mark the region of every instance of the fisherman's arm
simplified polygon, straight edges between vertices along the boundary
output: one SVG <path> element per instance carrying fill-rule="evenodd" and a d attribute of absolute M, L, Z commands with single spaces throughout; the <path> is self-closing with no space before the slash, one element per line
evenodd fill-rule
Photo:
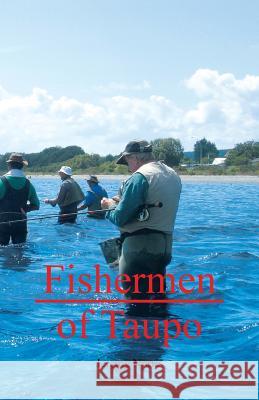
<path fill-rule="evenodd" d="M 119 227 L 121 227 L 132 220 L 138 215 L 140 207 L 145 204 L 149 185 L 146 179 L 141 173 L 136 173 L 126 182 L 121 199 L 118 205 L 115 210 L 108 211 L 105 217 L 111 221 L 111 222 Z"/>
<path fill-rule="evenodd" d="M 40 203 L 35 189 L 33 185 L 31 183 L 30 185 L 29 196 L 28 201 L 29 199 L 29 204 L 26 205 L 25 212 L 31 212 L 29 211 L 39 210 L 40 206 Z"/>
<path fill-rule="evenodd" d="M 82 205 L 77 208 L 77 211 L 80 211 L 86 209 L 88 206 L 83 203 Z"/>
<path fill-rule="evenodd" d="M 4 197 L 5 193 L 6 189 L 5 191 L 5 186 L 0 178 L 0 200 Z"/>
<path fill-rule="evenodd" d="M 82 205 L 77 208 L 77 211 L 79 211 L 83 210 L 87 208 L 93 203 L 94 199 L 94 196 L 89 190 L 86 194 L 85 199 Z"/>
<path fill-rule="evenodd" d="M 52 199 L 46 199 L 45 202 L 47 204 L 49 204 L 53 206 L 53 207 L 57 205 L 58 204 L 62 204 L 66 196 L 67 190 L 67 185 L 65 181 L 64 183 L 62 183 L 60 190 L 56 198 Z"/>

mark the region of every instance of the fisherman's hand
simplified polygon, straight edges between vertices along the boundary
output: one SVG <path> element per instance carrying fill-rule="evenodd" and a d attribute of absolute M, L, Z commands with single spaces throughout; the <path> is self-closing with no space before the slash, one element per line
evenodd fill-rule
<path fill-rule="evenodd" d="M 39 206 L 34 204 L 27 204 L 24 210 L 23 208 L 23 210 L 25 213 L 26 216 L 26 213 L 33 211 L 35 211 L 39 210 Z"/>
<path fill-rule="evenodd" d="M 26 216 L 26 213 L 24 209 L 22 208 L 20 208 L 21 213 L 25 216 Z"/>
<path fill-rule="evenodd" d="M 113 200 L 117 203 L 121 202 L 120 201 L 120 196 L 116 195 L 117 196 L 113 196 L 112 199 Z"/>
<path fill-rule="evenodd" d="M 47 204 L 49 204 L 53 206 L 53 207 L 56 206 L 56 201 L 51 199 L 46 199 L 43 201 Z"/>
<path fill-rule="evenodd" d="M 104 197 L 101 201 L 101 205 L 102 209 L 110 209 L 115 207 L 116 206 L 116 202 L 112 199 L 110 198 L 106 198 Z"/>

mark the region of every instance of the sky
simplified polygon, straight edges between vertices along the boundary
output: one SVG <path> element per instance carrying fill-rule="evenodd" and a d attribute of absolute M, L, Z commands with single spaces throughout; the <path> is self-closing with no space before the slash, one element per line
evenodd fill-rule
<path fill-rule="evenodd" d="M 87 153 L 119 154 L 131 139 L 179 138 L 186 151 L 192 150 L 195 142 L 205 137 L 216 144 L 219 149 L 232 148 L 235 144 L 249 140 L 259 140 L 259 0 L 59 0 L 0 0 L 0 154 L 11 151 L 34 152 L 52 146 L 80 145 Z"/>

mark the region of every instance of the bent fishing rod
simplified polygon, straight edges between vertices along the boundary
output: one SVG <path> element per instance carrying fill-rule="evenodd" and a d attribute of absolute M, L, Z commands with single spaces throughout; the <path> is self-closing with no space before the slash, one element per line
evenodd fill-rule
<path fill-rule="evenodd" d="M 6 224 L 10 224 L 22 222 L 41 220 L 54 218 L 59 217 L 67 217 L 75 215 L 85 215 L 99 213 L 105 213 L 109 211 L 112 211 L 116 209 L 116 207 L 112 207 L 112 208 L 105 209 L 101 209 L 90 211 L 90 210 L 83 212 L 78 212 L 63 214 L 58 213 L 52 214 L 43 215 L 43 214 L 36 217 L 27 218 L 14 220 L 4 221 L 0 222 L 0 225 Z M 156 207 L 160 208 L 164 205 L 160 202 L 155 202 L 157 203 L 142 205 L 143 209 L 146 209 Z M 2 212 L 0 215 L 7 214 L 17 214 L 21 215 L 23 213 L 21 212 Z"/>

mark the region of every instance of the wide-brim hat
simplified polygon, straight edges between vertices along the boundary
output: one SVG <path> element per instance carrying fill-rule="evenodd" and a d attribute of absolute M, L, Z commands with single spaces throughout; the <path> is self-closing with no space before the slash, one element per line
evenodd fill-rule
<path fill-rule="evenodd" d="M 127 165 L 127 163 L 125 157 L 127 155 L 135 154 L 140 153 L 152 152 L 152 145 L 147 142 L 148 141 L 142 140 L 133 140 L 135 141 L 131 141 L 126 145 L 125 149 L 116 162 L 116 164 Z"/>
<path fill-rule="evenodd" d="M 29 163 L 25 160 L 24 160 L 22 155 L 18 153 L 12 153 L 9 158 L 6 162 L 9 163 L 14 162 L 22 164 L 27 166 L 28 164 Z"/>
<path fill-rule="evenodd" d="M 62 172 L 67 175 L 70 176 L 72 175 L 72 168 L 68 166 L 62 166 L 58 172 Z"/>
<path fill-rule="evenodd" d="M 88 181 L 86 182 L 99 183 L 99 181 L 97 177 L 98 176 L 90 175 L 86 180 Z"/>

